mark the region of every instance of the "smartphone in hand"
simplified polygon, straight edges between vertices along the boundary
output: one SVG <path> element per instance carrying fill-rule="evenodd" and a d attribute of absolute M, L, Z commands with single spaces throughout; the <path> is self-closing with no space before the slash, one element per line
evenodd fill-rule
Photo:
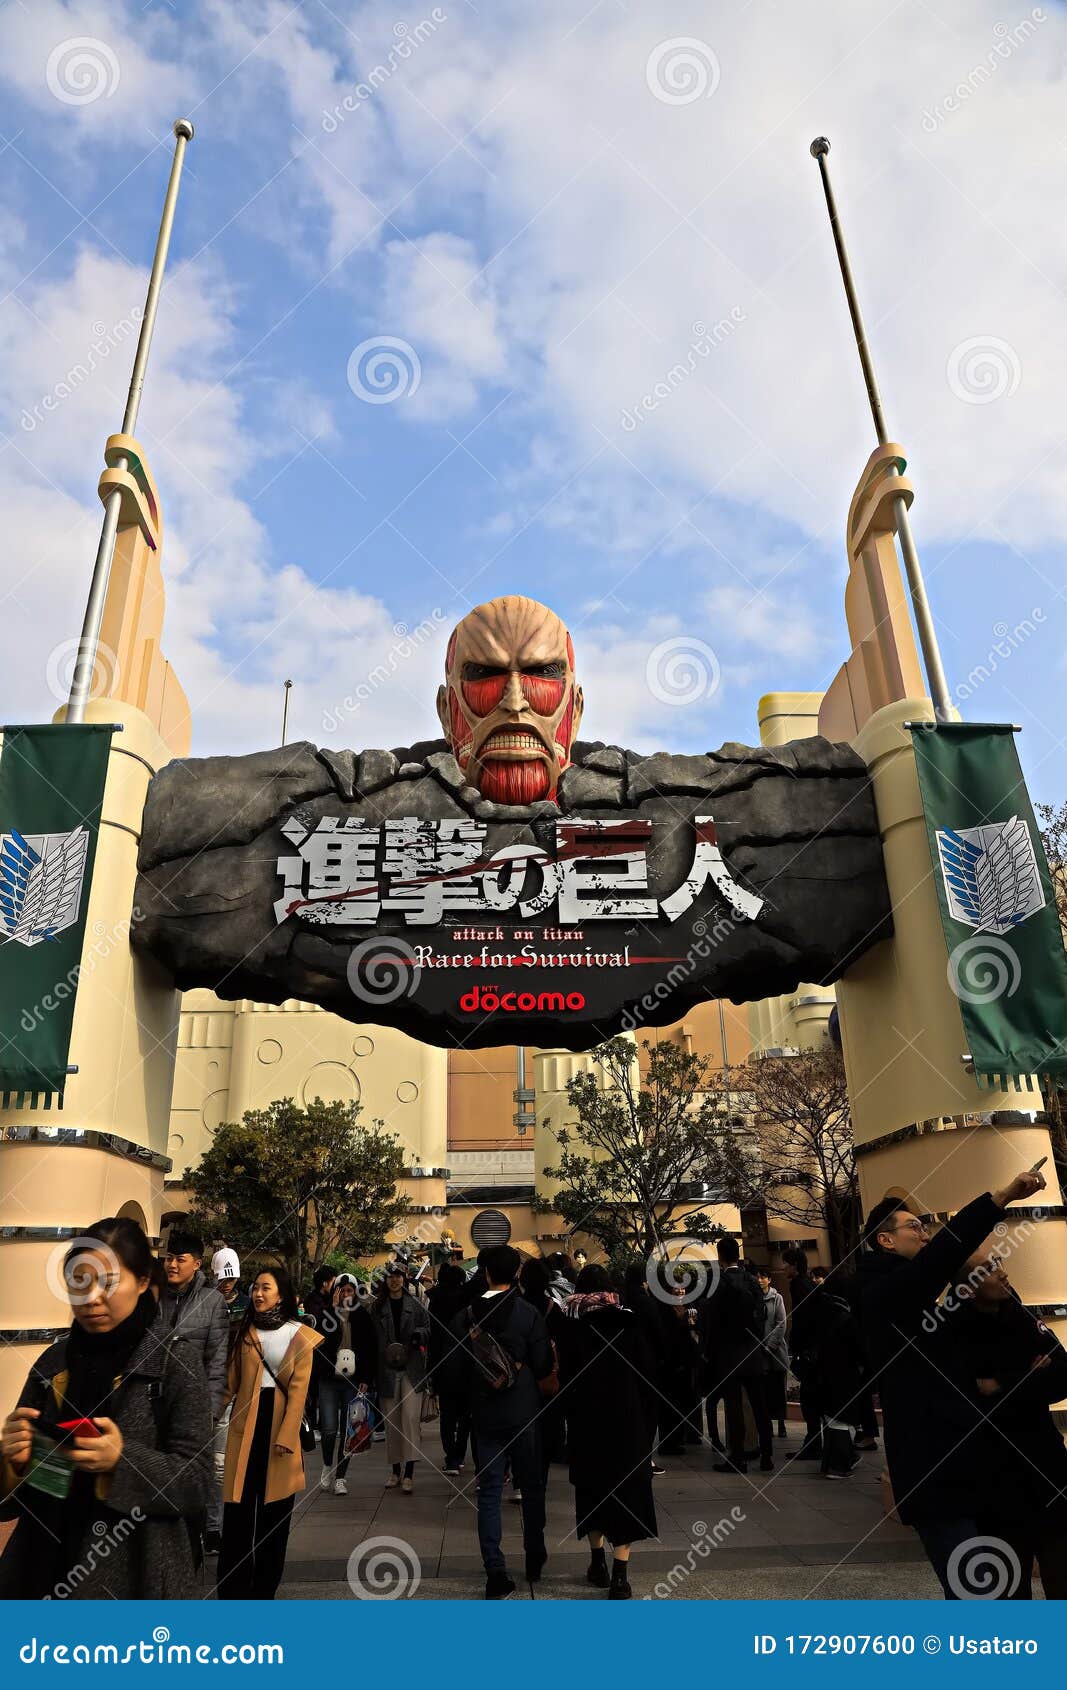
<path fill-rule="evenodd" d="M 74 1419 L 57 1423 L 60 1430 L 68 1433 L 75 1437 L 97 1437 L 101 1435 L 99 1429 L 92 1419 L 80 1417 Z"/>

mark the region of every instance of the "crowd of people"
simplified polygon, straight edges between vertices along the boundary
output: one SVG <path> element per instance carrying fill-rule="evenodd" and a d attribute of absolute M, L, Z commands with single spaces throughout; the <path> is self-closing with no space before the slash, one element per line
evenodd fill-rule
<path fill-rule="evenodd" d="M 568 1464 L 576 1537 L 588 1543 L 587 1581 L 613 1600 L 629 1599 L 631 1548 L 658 1535 L 653 1483 L 668 1460 L 709 1438 L 720 1474 L 774 1473 L 776 1455 L 816 1464 L 826 1480 L 845 1480 L 881 1434 L 897 1517 L 914 1527 L 947 1596 L 958 1595 L 952 1570 L 962 1545 L 994 1535 L 1009 1545 L 1021 1571 L 1012 1595 L 1030 1597 L 1035 1563 L 1048 1596 L 1067 1597 L 1067 1455 L 1049 1406 L 1067 1395 L 1067 1353 L 1014 1294 L 992 1241 L 1010 1203 L 1032 1196 L 1045 1183 L 1036 1171 L 965 1206 L 931 1238 L 922 1221 L 891 1196 L 871 1210 L 858 1256 L 829 1271 L 810 1270 L 802 1249 L 783 1252 L 789 1306 L 765 1267 L 744 1262 L 735 1237 L 718 1238 L 714 1268 L 695 1284 L 668 1261 L 637 1264 L 617 1279 L 600 1263 L 524 1258 L 507 1244 L 483 1250 L 472 1273 L 455 1261 L 393 1260 L 369 1277 L 319 1267 L 303 1301 L 282 1266 L 262 1266 L 244 1290 L 234 1247 L 221 1239 L 206 1270 L 204 1242 L 190 1230 L 172 1229 L 161 1259 L 133 1220 L 105 1218 L 77 1239 L 64 1265 L 74 1318 L 69 1332 L 40 1356 L 2 1430 L 4 1516 L 16 1522 L 0 1560 L 0 1596 L 171 1597 L 202 1594 L 205 1567 L 215 1556 L 217 1597 L 273 1599 L 282 1581 L 295 1499 L 305 1487 L 304 1454 L 321 1443 L 321 1491 L 344 1497 L 353 1456 L 384 1441 L 387 1488 L 411 1494 L 430 1422 L 439 1430 L 442 1472 L 458 1487 L 474 1486 L 486 1599 L 501 1600 L 516 1588 L 502 1548 L 504 1492 L 519 1501 L 526 1581 L 544 1576 L 546 1491 L 553 1462 Z M 785 1447 L 791 1378 L 798 1382 L 803 1438 Z"/>

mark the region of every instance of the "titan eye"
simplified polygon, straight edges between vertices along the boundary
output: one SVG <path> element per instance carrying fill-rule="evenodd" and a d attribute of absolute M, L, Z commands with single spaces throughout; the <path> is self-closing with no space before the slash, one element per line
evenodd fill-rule
<path fill-rule="evenodd" d="M 470 681 L 477 681 L 506 676 L 508 672 L 506 668 L 469 662 L 463 665 L 462 679 Z"/>
<path fill-rule="evenodd" d="M 564 678 L 567 672 L 567 666 L 561 659 L 541 664 L 532 664 L 524 667 L 523 673 L 533 678 L 560 679 Z"/>

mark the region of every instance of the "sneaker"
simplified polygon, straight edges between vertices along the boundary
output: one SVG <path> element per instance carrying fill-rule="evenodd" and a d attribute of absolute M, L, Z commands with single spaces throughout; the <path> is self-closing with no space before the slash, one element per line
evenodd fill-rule
<path fill-rule="evenodd" d="M 458 1476 L 461 1470 L 461 1468 L 453 1464 L 447 1464 L 443 1467 L 442 1471 L 445 1476 Z"/>
<path fill-rule="evenodd" d="M 323 1491 L 328 1491 L 332 1488 L 334 1475 L 332 1467 L 324 1467 L 320 1476 L 319 1485 Z"/>
<path fill-rule="evenodd" d="M 208 1531 L 204 1534 L 203 1545 L 205 1555 L 210 1556 L 218 1555 L 221 1547 L 221 1533 L 216 1531 Z"/>
<path fill-rule="evenodd" d="M 653 1477 L 664 1476 L 667 1470 L 653 1459 L 651 1465 L 651 1469 Z"/>
<path fill-rule="evenodd" d="M 832 1470 L 823 1470 L 822 1477 L 828 1480 L 837 1481 L 847 1479 L 849 1475 L 846 1473 L 837 1472 Z"/>
<path fill-rule="evenodd" d="M 338 1496 L 348 1496 L 348 1488 L 345 1479 L 341 1478 L 337 1478 L 334 1483 L 333 1489 L 333 1493 Z"/>
<path fill-rule="evenodd" d="M 413 1491 L 413 1479 L 405 1476 L 401 1482 L 401 1489 L 404 1494 L 411 1494 Z"/>
<path fill-rule="evenodd" d="M 390 1473 L 386 1479 L 384 1488 L 389 1489 L 400 1487 L 400 1477 L 396 1474 Z"/>
<path fill-rule="evenodd" d="M 514 1592 L 516 1587 L 504 1569 L 487 1573 L 485 1596 L 486 1600 L 499 1600 L 507 1598 Z"/>

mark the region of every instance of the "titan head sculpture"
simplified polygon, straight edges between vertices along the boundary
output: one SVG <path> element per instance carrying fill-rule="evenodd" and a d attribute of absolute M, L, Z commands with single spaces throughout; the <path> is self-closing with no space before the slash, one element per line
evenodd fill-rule
<path fill-rule="evenodd" d="M 554 796 L 561 772 L 568 766 L 582 716 L 583 696 L 575 677 L 573 644 L 566 628 L 554 611 L 529 598 L 512 594 L 475 607 L 454 629 L 447 648 L 445 685 L 438 690 L 437 708 L 444 732 L 468 783 L 494 802 L 523 805 Z"/>

